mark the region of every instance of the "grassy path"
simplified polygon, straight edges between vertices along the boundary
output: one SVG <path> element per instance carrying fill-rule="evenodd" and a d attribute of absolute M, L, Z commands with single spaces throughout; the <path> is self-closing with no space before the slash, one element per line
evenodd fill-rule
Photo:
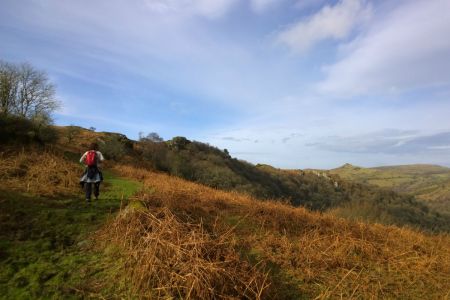
<path fill-rule="evenodd" d="M 105 272 L 108 272 L 108 259 L 112 259 L 92 250 L 92 240 L 88 239 L 91 233 L 98 229 L 107 219 L 113 213 L 119 210 L 121 203 L 139 189 L 139 183 L 123 179 L 106 172 L 105 177 L 105 183 L 101 189 L 100 200 L 89 205 L 84 203 L 82 191 L 78 196 L 67 199 L 52 199 L 26 195 L 10 191 L 0 190 L 0 299 L 30 299 L 43 298 L 62 299 L 79 298 L 85 296 L 95 296 L 105 278 Z"/>

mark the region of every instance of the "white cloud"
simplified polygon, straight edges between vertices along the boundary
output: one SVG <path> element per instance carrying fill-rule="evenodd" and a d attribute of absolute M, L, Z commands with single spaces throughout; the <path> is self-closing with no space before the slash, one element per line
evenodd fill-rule
<path fill-rule="evenodd" d="M 199 15 L 210 18 L 217 18 L 222 16 L 227 13 L 230 8 L 238 1 L 236 0 L 146 0 L 145 2 L 148 8 L 155 12 L 160 13 L 171 13 L 192 15 Z"/>
<path fill-rule="evenodd" d="M 162 14 L 168 14 L 173 13 L 179 15 L 198 15 L 210 18 L 212 19 L 220 17 L 224 15 L 236 4 L 240 2 L 245 2 L 242 0 L 145 0 L 146 6 L 152 11 Z M 283 1 L 284 0 L 248 0 L 251 8 L 255 13 L 262 13 L 266 11 L 270 8 Z"/>
<path fill-rule="evenodd" d="M 317 7 L 322 5 L 326 0 L 298 0 L 295 4 L 295 8 L 299 10 L 305 10 Z"/>
<path fill-rule="evenodd" d="M 26 7 L 11 0 L 11 23 L 23 30 L 30 30 L 35 38 L 45 40 L 45 51 L 30 51 L 28 45 L 23 45 L 20 40 L 17 52 L 36 61 L 37 56 L 43 56 L 42 64 L 48 70 L 53 69 L 62 75 L 85 79 L 95 84 L 101 83 L 121 88 L 125 85 L 130 85 L 130 81 L 124 81 L 125 77 L 131 75 L 174 91 L 216 102 L 239 106 L 246 106 L 248 102 L 270 99 L 267 95 L 283 90 L 274 84 L 285 85 L 285 80 L 274 80 L 283 77 L 275 72 L 263 72 L 269 68 L 270 61 L 260 61 L 248 44 L 235 42 L 234 37 L 215 33 L 214 26 L 204 26 L 215 21 L 192 15 L 193 11 L 218 16 L 231 8 L 235 0 L 196 0 L 132 1 L 133 5 L 123 5 L 123 0 L 75 2 L 63 2 L 56 0 L 45 1 L 45 5 L 38 1 L 32 1 Z M 64 49 L 46 46 L 48 37 Z M 266 90 L 262 91 L 261 85 L 267 86 Z M 109 75 L 104 77 L 103 71 Z M 284 72 L 280 67 L 279 73 Z"/>
<path fill-rule="evenodd" d="M 199 15 L 210 18 L 217 18 L 226 14 L 236 3 L 245 2 L 242 0 L 144 0 L 148 8 L 155 12 L 163 14 L 172 13 L 188 15 Z M 255 13 L 261 13 L 284 0 L 248 0 L 251 8 Z"/>
<path fill-rule="evenodd" d="M 343 57 L 340 61 L 325 68 L 327 78 L 319 84 L 319 89 L 329 95 L 348 96 L 363 95 L 371 93 L 379 94 L 396 92 L 397 93 L 410 89 L 417 88 L 446 86 L 450 85 L 450 0 L 422 0 L 420 1 L 406 1 L 387 15 L 379 16 L 378 21 L 373 23 L 366 34 L 356 39 L 343 49 Z"/>
<path fill-rule="evenodd" d="M 297 22 L 278 35 L 277 40 L 278 42 L 286 45 L 296 52 L 304 52 L 312 48 L 315 44 L 327 39 L 339 40 L 348 37 L 356 25 L 368 19 L 372 11 L 371 6 L 364 1 L 360 0 L 343 0 L 332 6 L 326 5 L 318 12 L 307 19 Z"/>
<path fill-rule="evenodd" d="M 256 13 L 260 13 L 265 11 L 274 5 L 282 1 L 280 0 L 251 0 L 250 3 L 252 8 Z"/>
<path fill-rule="evenodd" d="M 328 137 L 318 142 L 307 144 L 310 146 L 318 148 L 323 150 L 335 152 L 364 153 L 379 153 L 402 154 L 429 154 L 430 156 L 435 153 L 440 152 L 448 154 L 450 149 L 449 145 L 450 141 L 450 132 L 437 132 L 430 134 L 423 134 L 416 130 L 385 129 L 375 132 L 352 136 L 340 136 Z"/>
<path fill-rule="evenodd" d="M 326 97 L 309 89 L 321 74 L 316 68 L 320 55 L 309 61 L 282 55 L 267 44 L 265 29 L 292 16 L 288 11 L 283 19 L 283 9 L 292 9 L 292 1 L 280 4 L 274 0 L 171 0 L 157 1 L 137 0 L 126 3 L 122 0 L 88 1 L 28 0 L 26 6 L 13 0 L 2 0 L 10 3 L 10 9 L 0 10 L 0 23 L 4 24 L 0 34 L 5 48 L 1 51 L 15 59 L 27 59 L 57 76 L 59 91 L 79 98 L 62 98 L 68 107 L 59 116 L 59 120 L 134 134 L 140 131 L 157 131 L 167 137 L 181 135 L 214 144 L 250 161 L 268 163 L 281 167 L 332 167 L 348 162 L 360 164 L 431 162 L 448 164 L 448 151 L 441 155 L 449 144 L 450 139 L 440 136 L 441 142 L 417 141 L 413 144 L 407 136 L 377 139 L 389 142 L 393 150 L 388 153 L 366 153 L 362 144 L 355 145 L 359 152 L 331 151 L 323 149 L 348 143 L 355 137 L 384 128 L 408 129 L 410 124 L 429 135 L 439 132 L 450 132 L 448 117 L 450 106 L 448 89 L 432 90 L 432 103 L 423 100 L 422 94 L 410 94 L 408 98 L 401 93 L 405 85 L 391 83 L 393 78 L 419 82 L 417 76 L 426 78 L 425 83 L 436 83 L 449 69 L 450 59 L 444 60 L 450 34 L 445 30 L 447 22 L 443 17 L 448 10 L 442 2 L 411 2 L 416 0 L 379 4 L 372 0 L 375 18 L 361 24 L 372 7 L 364 1 L 342 1 L 321 10 L 324 0 L 305 0 L 303 7 L 296 7 L 301 15 L 314 11 L 319 13 L 302 20 L 303 24 L 338 24 L 347 30 L 316 29 L 321 35 L 310 42 L 308 48 L 325 39 L 338 39 L 340 31 L 346 40 L 358 33 L 358 38 L 340 48 L 339 63 L 328 66 L 321 87 Z M 388 101 L 393 97 L 362 97 L 349 102 L 328 101 L 330 91 L 337 94 L 361 89 L 372 91 L 384 86 L 398 93 L 397 102 Z M 95 119 L 77 112 L 75 108 L 84 106 L 95 93 L 108 109 Z M 250 16 L 245 20 L 233 14 L 247 3 L 256 14 L 258 8 L 267 14 Z M 439 13 L 422 11 L 423 18 L 415 20 L 410 11 L 441 4 Z M 338 19 L 337 7 L 347 7 L 351 21 Z M 432 155 L 414 154 L 426 142 L 433 147 Z M 435 67 L 429 64 L 428 48 L 433 49 Z M 306 143 L 326 143 L 325 147 L 305 147 Z M 407 36 L 415 43 L 400 47 Z M 334 17 L 321 23 L 317 21 L 322 15 Z M 148 123 L 135 117 L 136 113 L 152 121 Z M 387 13 L 383 5 L 390 5 L 397 8 Z M 331 135 L 348 138 L 340 140 L 326 139 Z M 217 103 L 217 111 L 207 111 Z M 442 28 L 434 33 L 430 28 Z M 408 59 L 418 54 L 420 59 Z M 351 3 L 360 3 L 351 9 Z M 417 70 L 430 70 L 423 74 Z"/>

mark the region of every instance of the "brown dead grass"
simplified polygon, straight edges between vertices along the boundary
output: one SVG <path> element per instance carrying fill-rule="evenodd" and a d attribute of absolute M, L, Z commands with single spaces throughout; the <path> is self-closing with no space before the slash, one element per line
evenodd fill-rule
<path fill-rule="evenodd" d="M 8 189 L 43 196 L 71 195 L 77 192 L 78 179 L 81 174 L 79 166 L 75 163 L 70 162 L 63 157 L 62 154 L 54 150 L 47 150 L 25 149 L 19 150 L 15 149 L 0 153 L 0 176 L 1 186 Z"/>
<path fill-rule="evenodd" d="M 236 226 L 229 234 L 232 241 L 227 247 L 245 249 L 260 261 L 279 268 L 281 272 L 270 272 L 270 281 L 277 282 L 276 276 L 282 274 L 295 279 L 295 290 L 308 298 L 383 299 L 397 298 L 406 299 L 444 299 L 450 296 L 450 236 L 443 234 L 430 236 L 417 231 L 392 226 L 370 225 L 336 218 L 330 215 L 316 213 L 270 201 L 259 201 L 248 196 L 220 191 L 162 174 L 121 166 L 116 168 L 121 174 L 143 181 L 148 188 L 138 196 L 153 215 L 138 215 L 127 220 L 124 225 L 118 219 L 114 230 L 107 231 L 114 240 L 123 235 L 123 244 L 131 243 L 135 246 L 127 248 L 137 261 L 131 270 L 136 286 L 142 292 L 151 287 L 159 291 L 147 278 L 154 278 L 147 272 L 159 274 L 150 263 L 144 264 L 139 257 L 160 251 L 185 256 L 187 252 L 165 251 L 163 245 L 178 239 L 170 237 L 159 245 L 166 238 L 160 231 L 162 227 L 153 232 L 156 223 L 172 222 L 184 230 L 177 230 L 181 244 L 191 241 L 202 244 L 205 230 L 212 233 L 213 224 L 219 224 L 223 228 Z M 221 251 L 221 239 L 213 234 L 207 237 L 208 245 L 218 243 L 214 253 Z M 170 278 L 178 276 L 172 275 L 158 275 L 165 279 L 160 282 L 164 290 L 172 285 Z M 265 296 L 279 298 L 276 284 L 272 284 Z M 197 283 L 195 291 L 207 290 L 210 286 Z M 191 269 L 199 268 L 197 261 L 184 258 L 191 265 Z M 165 272 L 178 272 L 168 264 L 166 269 L 156 269 Z M 127 235 L 120 233 L 127 228 L 133 228 L 133 234 Z M 150 234 L 160 235 L 159 240 L 144 238 Z M 162 211 L 164 218 L 154 217 Z M 227 280 L 231 280 L 233 272 L 228 275 Z M 188 297 L 187 288 L 181 288 Z M 188 280 L 182 271 L 183 280 Z M 175 286 L 185 287 L 178 282 Z M 202 297 L 208 294 L 195 294 Z M 265 286 L 260 284 L 259 291 Z M 201 278 L 199 274 L 192 278 Z M 142 286 L 142 282 L 150 283 Z"/>
<path fill-rule="evenodd" d="M 201 224 L 182 222 L 167 207 L 151 211 L 133 208 L 128 208 L 121 212 L 117 218 L 100 232 L 99 237 L 105 247 L 112 243 L 119 246 L 126 254 L 130 280 L 135 293 L 141 297 L 153 299 L 170 299 L 174 298 L 189 299 L 260 299 L 268 286 L 267 279 L 267 274 L 263 272 L 261 266 L 253 266 L 241 259 L 235 249 L 236 243 L 229 232 L 221 232 L 216 228 L 210 231 L 206 230 Z"/>
<path fill-rule="evenodd" d="M 68 137 L 68 133 L 70 130 L 70 126 L 55 126 L 54 129 L 57 130 L 59 138 L 56 144 L 60 147 L 73 152 L 83 152 L 87 150 L 92 142 L 97 142 L 104 137 L 104 133 L 92 131 L 83 128 L 79 128 L 73 135 L 71 141 Z"/>

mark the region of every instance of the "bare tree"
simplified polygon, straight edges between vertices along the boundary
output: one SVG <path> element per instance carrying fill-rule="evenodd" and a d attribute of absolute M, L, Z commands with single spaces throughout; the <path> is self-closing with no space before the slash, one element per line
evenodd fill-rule
<path fill-rule="evenodd" d="M 55 88 L 53 84 L 49 82 L 48 77 L 46 73 L 35 69 L 28 63 L 24 63 L 19 66 L 19 88 L 18 97 L 16 105 L 17 114 L 23 117 L 32 118 L 41 115 L 45 115 L 56 110 L 59 106 L 58 102 L 55 98 Z"/>
<path fill-rule="evenodd" d="M 11 64 L 6 62 L 0 61 L 0 114 L 7 115 L 11 114 L 15 107 L 15 102 L 17 97 L 18 85 L 18 73 L 15 66 Z"/>
<path fill-rule="evenodd" d="M 18 64 L 18 65 L 2 62 L 0 62 L 0 88 L 1 112 L 6 115 L 12 114 L 31 119 L 40 118 L 43 116 L 48 116 L 59 107 L 59 103 L 55 97 L 55 86 L 50 82 L 46 73 L 36 69 L 31 65 L 27 63 Z"/>

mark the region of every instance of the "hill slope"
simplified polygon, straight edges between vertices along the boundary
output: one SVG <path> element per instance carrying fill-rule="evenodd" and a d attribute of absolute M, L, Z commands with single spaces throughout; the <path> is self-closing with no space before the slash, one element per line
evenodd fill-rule
<path fill-rule="evenodd" d="M 216 188 L 244 192 L 261 199 L 280 199 L 295 206 L 303 206 L 307 208 L 324 212 L 332 210 L 336 215 L 357 219 L 388 224 L 406 225 L 430 230 L 445 231 L 450 231 L 450 217 L 442 216 L 431 210 L 424 204 L 416 201 L 414 197 L 379 188 L 375 186 L 341 179 L 336 176 L 324 176 L 318 172 L 281 170 L 265 165 L 255 165 L 229 157 L 227 152 L 199 142 L 193 142 L 179 136 L 165 143 L 158 143 L 146 141 L 137 143 L 135 152 L 139 161 L 138 165 L 142 165 L 142 161 L 150 163 L 155 169 Z"/>
<path fill-rule="evenodd" d="M 100 132 L 95 132 L 72 126 L 67 127 L 57 127 L 59 137 L 57 145 L 67 151 L 83 151 L 91 141 L 97 141 L 100 145 L 100 149 L 110 161 L 127 162 L 139 167 L 160 171 L 215 188 L 246 193 L 260 199 L 278 199 L 290 204 L 324 212 L 332 210 L 336 215 L 355 219 L 388 224 L 406 225 L 434 231 L 450 231 L 450 217 L 441 216 L 410 196 L 378 188 L 374 186 L 341 179 L 335 176 L 325 176 L 316 172 L 279 170 L 267 165 L 255 165 L 231 157 L 226 150 L 221 150 L 204 143 L 189 140 L 183 137 L 177 137 L 167 141 L 144 138 L 139 141 L 132 141 L 120 134 Z"/>
<path fill-rule="evenodd" d="M 378 223 L 404 225 L 435 231 L 450 231 L 450 217 L 436 212 L 410 195 L 391 191 L 368 184 L 343 179 L 335 175 L 328 175 L 313 171 L 295 171 L 279 170 L 269 166 L 251 164 L 231 157 L 227 150 L 221 150 L 204 143 L 188 140 L 183 137 L 176 137 L 166 142 L 154 135 L 134 141 L 121 134 L 105 132 L 96 132 L 75 126 L 59 127 L 46 127 L 45 131 L 26 120 L 8 119 L 5 126 L 0 128 L 0 136 L 2 140 L 17 147 L 21 147 L 25 144 L 44 143 L 65 152 L 66 156 L 75 162 L 92 141 L 96 141 L 109 162 L 117 161 L 130 163 L 137 166 L 160 171 L 223 190 L 243 192 L 261 199 L 277 199 L 290 204 L 324 212 L 331 211 L 338 216 Z"/>
<path fill-rule="evenodd" d="M 135 181 L 125 180 L 105 171 L 106 184 L 102 186 L 101 201 L 88 206 L 84 203 L 84 198 L 78 184 L 78 178 L 82 170 L 79 165 L 70 160 L 63 152 L 53 149 L 44 149 L 40 147 L 27 148 L 5 151 L 1 147 L 0 164 L 0 176 L 2 183 L 0 190 L 0 299 L 62 299 L 99 298 L 92 290 L 102 287 L 101 297 L 116 298 L 115 284 L 122 284 L 116 279 L 120 263 L 107 255 L 102 255 L 93 249 L 95 242 L 91 237 L 106 221 L 139 187 Z"/>
<path fill-rule="evenodd" d="M 228 264 L 230 256 L 236 258 L 233 253 L 217 254 L 217 244 L 210 244 L 212 239 L 228 248 L 237 250 L 241 258 L 250 263 L 240 267 L 247 269 L 254 267 L 253 277 L 242 277 L 240 282 L 229 282 L 247 291 L 248 298 L 271 297 L 276 299 L 323 298 L 335 297 L 352 298 L 403 298 L 412 299 L 444 297 L 449 292 L 450 286 L 446 279 L 450 273 L 450 238 L 446 235 L 428 236 L 411 230 L 353 222 L 270 201 L 262 202 L 248 196 L 216 190 L 177 178 L 119 165 L 115 171 L 142 181 L 145 187 L 135 198 L 139 208 L 130 210 L 113 220 L 100 235 L 106 244 L 117 244 L 127 258 L 128 274 L 140 295 L 165 297 L 177 294 L 201 298 L 208 294 L 203 287 L 212 287 L 214 277 L 221 274 L 222 267 L 226 275 L 237 263 Z M 166 277 L 173 280 L 174 284 L 155 291 L 156 278 Z M 193 233 L 185 240 L 179 238 L 188 228 L 200 235 L 195 238 Z M 177 275 L 161 272 L 168 266 L 176 266 Z M 160 252 L 150 240 L 166 247 L 167 251 Z M 223 291 L 237 292 L 224 283 Z M 215 264 L 218 269 L 205 268 Z M 157 268 L 151 262 L 158 262 Z M 160 241 L 166 237 L 169 241 Z"/>
<path fill-rule="evenodd" d="M 450 237 L 446 234 L 430 235 L 413 230 L 392 226 L 372 225 L 347 220 L 274 201 L 264 201 L 236 192 L 227 192 L 184 180 L 178 177 L 134 167 L 135 159 L 131 155 L 128 165 L 118 165 L 112 161 L 106 168 L 113 173 L 130 179 L 119 181 L 108 176 L 104 187 L 110 192 L 102 193 L 100 202 L 90 207 L 83 207 L 81 192 L 77 195 L 77 179 L 80 169 L 73 161 L 80 155 L 54 144 L 53 149 L 27 148 L 22 152 L 2 150 L 0 175 L 3 181 L 0 203 L 1 240 L 0 245 L 0 296 L 5 297 L 51 298 L 112 297 L 135 298 L 139 297 L 196 299 L 202 298 L 292 299 L 330 298 L 377 298 L 438 299 L 448 296 L 450 267 Z M 126 201 L 125 192 L 137 191 L 127 207 L 114 214 Z M 105 221 L 109 211 L 114 212 L 109 221 Z M 63 195 L 55 196 L 61 190 Z"/>
<path fill-rule="evenodd" d="M 346 165 L 336 169 L 330 170 L 329 173 L 336 174 L 345 179 L 391 189 L 397 192 L 414 195 L 418 199 L 422 201 L 438 211 L 450 213 L 450 168 L 433 165 L 414 165 L 392 166 L 372 168 L 362 168 L 350 165 Z"/>

